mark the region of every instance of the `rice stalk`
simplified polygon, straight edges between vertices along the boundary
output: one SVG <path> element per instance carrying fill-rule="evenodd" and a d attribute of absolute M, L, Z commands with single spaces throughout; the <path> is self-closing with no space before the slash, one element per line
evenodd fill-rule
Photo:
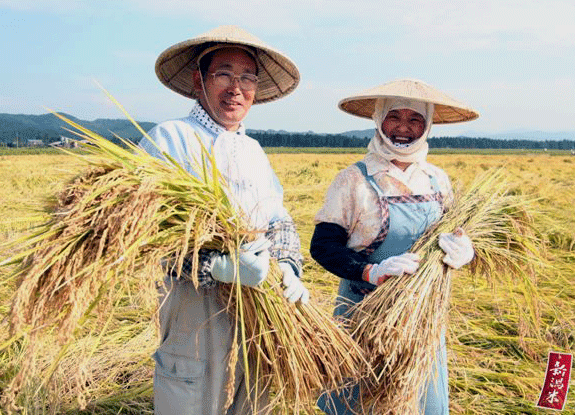
<path fill-rule="evenodd" d="M 39 414 L 51 414 L 78 413 L 78 408 L 87 405 L 88 409 L 94 409 L 113 402 L 120 402 L 124 405 L 129 403 L 131 399 L 141 399 L 143 394 L 151 397 L 153 365 L 152 354 L 157 345 L 156 327 L 150 322 L 150 312 L 143 313 L 132 305 L 122 305 L 111 319 L 111 324 L 105 334 L 106 339 L 100 339 L 104 332 L 95 327 L 88 333 L 77 339 L 67 347 L 56 368 L 50 382 L 46 383 L 44 377 L 30 377 L 18 397 L 18 404 L 23 407 L 22 413 Z M 47 334 L 36 338 L 40 343 L 37 348 L 42 351 L 38 354 L 35 364 L 38 373 L 43 376 L 50 368 L 62 352 L 62 348 L 54 347 L 57 343 L 56 336 Z M 24 353 L 18 352 L 9 365 L 18 370 L 15 360 Z M 129 323 L 120 319 L 126 316 L 131 319 Z M 23 344 L 20 351 L 26 351 Z M 96 409 L 94 413 L 102 413 Z"/>
<path fill-rule="evenodd" d="M 458 227 L 462 227 L 474 243 L 475 257 L 470 268 L 475 275 L 487 276 L 494 284 L 495 277 L 523 295 L 528 311 L 521 318 L 523 330 L 519 334 L 520 340 L 526 336 L 540 337 L 537 327 L 540 318 L 533 272 L 545 256 L 544 242 L 537 236 L 531 210 L 532 200 L 513 193 L 501 170 L 489 171 L 477 178 L 468 190 L 458 197 L 452 209 L 446 212 L 441 220 L 421 237 L 411 249 L 423 258 L 419 268 L 412 277 L 392 278 L 355 306 L 348 323 L 354 337 L 367 354 L 374 375 L 364 377 L 360 383 L 364 410 L 372 409 L 379 414 L 420 413 L 419 400 L 436 355 L 442 332 L 446 327 L 451 289 L 451 270 L 441 262 L 444 254 L 437 244 L 439 233 L 452 232 Z"/>
<path fill-rule="evenodd" d="M 80 156 L 89 166 L 86 172 L 75 178 L 58 196 L 48 210 L 51 219 L 32 234 L 14 243 L 20 247 L 16 254 L 2 261 L 0 265 L 16 264 L 16 269 L 9 278 L 18 282 L 9 313 L 12 338 L 25 337 L 27 350 L 19 371 L 4 392 L 3 402 L 10 410 L 15 408 L 18 393 L 35 375 L 43 378 L 40 389 L 46 387 L 76 339 L 90 326 L 96 325 L 104 331 L 120 299 L 134 289 L 150 299 L 157 297 L 157 284 L 163 280 L 163 275 L 154 271 L 162 260 L 169 258 L 169 266 L 181 278 L 184 257 L 192 257 L 192 280 L 196 287 L 199 250 L 205 248 L 234 254 L 241 244 L 254 238 L 257 231 L 250 228 L 230 199 L 213 157 L 203 147 L 200 161 L 194 160 L 197 174 L 191 174 L 166 155 L 167 162 L 154 158 L 130 142 L 123 141 L 125 149 L 60 115 L 56 114 L 91 144 L 84 146 L 85 154 Z M 236 343 L 230 354 L 229 387 L 233 386 L 236 363 L 241 353 L 246 374 L 251 373 L 250 362 L 256 362 L 255 376 L 246 382 L 250 391 L 255 387 L 272 389 L 276 400 L 286 407 L 309 407 L 310 398 L 327 385 L 331 388 L 342 384 L 343 380 L 357 375 L 362 352 L 349 335 L 312 305 L 305 307 L 293 306 L 281 294 L 279 269 L 273 264 L 269 281 L 254 290 L 235 284 L 219 286 L 229 298 L 228 311 L 235 325 Z M 34 346 L 42 336 L 54 336 L 61 346 L 60 353 L 54 356 L 48 370 L 38 371 Z M 81 408 L 87 404 L 80 399 Z"/>
<path fill-rule="evenodd" d="M 270 385 L 276 396 L 271 406 L 288 414 L 304 411 L 313 412 L 315 400 L 323 389 L 339 389 L 349 380 L 351 374 L 358 376 L 358 360 L 356 354 L 361 353 L 357 345 L 349 342 L 347 332 L 336 326 L 335 322 L 312 305 L 291 304 L 285 300 L 281 283 L 282 273 L 274 260 L 268 278 L 259 286 L 255 288 L 242 287 L 241 293 L 228 285 L 222 285 L 220 289 L 221 295 L 229 301 L 229 307 L 234 308 L 239 297 L 245 305 L 244 309 L 250 312 L 244 316 L 245 333 L 252 336 L 247 340 L 248 354 L 255 357 L 256 379 L 264 379 L 263 385 Z M 275 389 L 281 385 L 281 394 Z M 295 337 L 291 333 L 299 333 Z"/>

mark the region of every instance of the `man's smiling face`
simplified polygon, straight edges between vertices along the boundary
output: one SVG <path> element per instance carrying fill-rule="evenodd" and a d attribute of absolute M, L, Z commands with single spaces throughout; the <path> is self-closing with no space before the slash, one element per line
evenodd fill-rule
<path fill-rule="evenodd" d="M 212 74 L 219 70 L 231 71 L 237 75 L 246 74 L 256 75 L 256 64 L 253 58 L 244 50 L 237 48 L 230 47 L 220 49 L 215 51 L 207 72 L 203 80 L 204 88 L 202 88 L 199 71 L 194 72 L 194 83 L 199 96 L 199 100 L 202 106 L 216 122 L 228 130 L 235 131 L 247 114 L 253 103 L 256 90 L 244 90 L 240 88 L 239 82 L 235 80 L 227 87 L 222 87 L 216 84 Z"/>

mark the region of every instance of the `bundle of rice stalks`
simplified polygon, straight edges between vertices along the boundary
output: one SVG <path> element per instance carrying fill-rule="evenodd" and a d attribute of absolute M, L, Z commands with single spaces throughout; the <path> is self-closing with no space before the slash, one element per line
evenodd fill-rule
<path fill-rule="evenodd" d="M 282 293 L 281 281 L 282 275 L 276 263 L 272 262 L 270 273 L 262 285 L 256 288 L 241 287 L 241 293 L 237 286 L 223 285 L 219 288 L 222 294 L 229 302 L 228 308 L 235 311 L 236 327 L 243 327 L 243 334 L 247 336 L 246 341 L 242 343 L 246 346 L 248 356 L 254 356 L 250 369 L 254 371 L 253 377 L 258 380 L 258 385 L 250 385 L 256 394 L 264 388 L 271 389 L 274 396 L 268 407 L 284 414 L 305 413 L 313 413 L 317 396 L 325 389 L 338 389 L 345 386 L 344 382 L 359 376 L 361 366 L 366 363 L 362 356 L 363 352 L 346 331 L 335 325 L 334 321 L 316 307 L 300 306 L 286 303 Z M 243 325 L 239 314 L 243 310 Z M 241 308 L 237 307 L 238 303 L 244 304 Z"/>
<path fill-rule="evenodd" d="M 500 171 L 489 171 L 477 179 L 435 226 L 424 234 L 411 249 L 422 257 L 419 269 L 412 277 L 392 278 L 383 284 L 356 306 L 348 324 L 355 338 L 367 354 L 374 376 L 366 376 L 361 382 L 362 410 L 372 409 L 379 414 L 420 414 L 419 401 L 427 381 L 435 381 L 428 378 L 439 347 L 442 330 L 445 330 L 451 290 L 451 270 L 441 262 L 444 254 L 436 242 L 440 233 L 453 231 L 458 227 L 463 228 L 473 242 L 476 255 L 469 270 L 476 275 L 483 275 L 492 278 L 498 275 L 511 284 L 509 290 L 519 290 L 528 300 L 528 313 L 523 316 L 523 335 L 538 336 L 536 327 L 539 318 L 534 287 L 533 272 L 544 256 L 544 244 L 537 234 L 530 210 L 533 201 L 514 192 Z"/>
<path fill-rule="evenodd" d="M 30 236 L 15 242 L 13 246 L 21 246 L 20 252 L 2 263 L 18 265 L 11 277 L 18 283 L 10 313 L 12 336 L 1 348 L 21 341 L 29 346 L 25 358 L 5 395 L 5 402 L 13 405 L 19 391 L 30 376 L 43 376 L 45 385 L 60 363 L 68 347 L 88 323 L 105 331 L 113 310 L 131 289 L 145 293 L 155 300 L 157 296 L 157 283 L 163 280 L 163 274 L 156 271 L 161 259 L 171 258 L 171 265 L 180 277 L 185 256 L 192 259 L 192 281 L 198 286 L 196 273 L 200 248 L 215 249 L 233 254 L 242 243 L 255 238 L 255 234 L 227 196 L 226 188 L 211 155 L 204 149 L 195 174 L 191 174 L 167 156 L 168 162 L 154 158 L 131 143 L 123 141 L 126 150 L 56 113 L 88 141 L 81 156 L 91 167 L 70 183 L 49 209 L 51 219 Z M 229 311 L 235 324 L 235 333 L 238 343 L 230 355 L 230 388 L 233 387 L 235 365 L 241 354 L 246 373 L 255 372 L 255 378 L 247 380 L 246 387 L 251 390 L 261 384 L 272 389 L 277 401 L 291 407 L 310 407 L 311 397 L 326 387 L 334 387 L 358 373 L 361 351 L 354 341 L 329 318 L 313 306 L 293 306 L 282 296 L 280 269 L 273 263 L 270 275 L 262 286 L 251 290 L 236 283 L 222 289 L 229 297 Z M 56 334 L 62 347 L 49 369 L 40 374 L 35 373 L 34 350 L 35 339 L 44 334 Z M 255 362 L 255 369 L 246 367 Z"/>

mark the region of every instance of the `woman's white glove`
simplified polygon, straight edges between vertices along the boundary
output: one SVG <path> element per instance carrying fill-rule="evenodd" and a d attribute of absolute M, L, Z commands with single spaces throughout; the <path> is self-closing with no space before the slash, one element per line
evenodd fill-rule
<path fill-rule="evenodd" d="M 419 255 L 412 253 L 405 253 L 401 255 L 389 257 L 378 264 L 374 264 L 370 269 L 368 273 L 368 282 L 374 285 L 380 285 L 390 276 L 400 276 L 405 273 L 410 274 L 414 274 L 419 266 Z"/>
<path fill-rule="evenodd" d="M 441 248 L 446 254 L 443 259 L 444 263 L 455 269 L 458 269 L 471 262 L 474 256 L 474 251 L 471 240 L 465 233 L 462 228 L 458 228 L 452 233 L 444 233 L 440 234 L 438 243 Z"/>
<path fill-rule="evenodd" d="M 309 293 L 308 289 L 304 286 L 300 279 L 296 276 L 294 271 L 292 267 L 289 263 L 281 262 L 278 264 L 283 276 L 283 282 L 285 289 L 283 293 L 284 297 L 288 299 L 289 302 L 294 303 L 299 300 L 303 304 L 307 304 L 309 300 Z"/>
<path fill-rule="evenodd" d="M 238 265 L 237 274 L 239 278 L 239 283 L 247 286 L 254 287 L 264 281 L 267 276 L 269 270 L 270 254 L 268 248 L 272 245 L 266 238 L 261 237 L 256 240 L 242 245 L 237 253 Z M 229 254 L 216 255 L 212 262 L 211 274 L 214 279 L 226 283 L 230 283 L 236 281 L 236 263 Z"/>

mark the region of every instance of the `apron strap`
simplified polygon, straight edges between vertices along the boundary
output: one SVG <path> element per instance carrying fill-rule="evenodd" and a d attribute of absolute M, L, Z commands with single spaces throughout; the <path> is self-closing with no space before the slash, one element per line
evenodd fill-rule
<path fill-rule="evenodd" d="M 367 174 L 367 169 L 366 164 L 361 161 L 359 161 L 355 163 L 356 165 L 360 170 L 367 181 L 376 192 L 377 193 L 379 198 L 383 198 L 384 194 L 383 192 L 377 184 L 372 176 Z"/>
<path fill-rule="evenodd" d="M 440 188 L 437 181 L 436 177 L 429 174 L 428 175 L 429 179 L 430 177 L 430 182 L 432 189 L 434 192 L 435 193 L 440 193 Z"/>

